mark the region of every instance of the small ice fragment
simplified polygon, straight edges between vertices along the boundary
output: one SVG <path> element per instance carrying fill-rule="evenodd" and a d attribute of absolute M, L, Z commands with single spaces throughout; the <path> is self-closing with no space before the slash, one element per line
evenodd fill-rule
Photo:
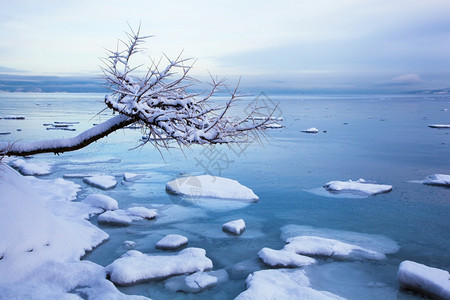
<path fill-rule="evenodd" d="M 432 124 L 428 125 L 428 127 L 433 128 L 443 129 L 444 128 L 450 128 L 450 124 Z"/>
<path fill-rule="evenodd" d="M 302 132 L 307 133 L 314 133 L 314 134 L 319 132 L 319 130 L 317 128 L 313 127 L 303 130 L 302 131 Z"/>
<path fill-rule="evenodd" d="M 433 174 L 435 175 L 431 175 L 427 176 L 427 177 L 423 183 L 429 185 L 433 185 L 450 186 L 450 175 L 444 174 Z"/>
<path fill-rule="evenodd" d="M 169 234 L 156 243 L 155 247 L 158 249 L 169 250 L 173 250 L 187 245 L 189 240 L 185 237 L 181 235 L 177 234 Z"/>
<path fill-rule="evenodd" d="M 267 265 L 271 267 L 298 267 L 307 265 L 315 263 L 316 261 L 315 259 L 292 252 L 287 251 L 283 250 L 275 250 L 267 247 L 261 249 L 258 253 L 259 258 Z"/>
<path fill-rule="evenodd" d="M 82 201 L 94 207 L 98 207 L 103 209 L 106 210 L 116 210 L 120 207 L 118 207 L 118 202 L 114 199 L 106 195 L 98 194 L 90 194 Z"/>
<path fill-rule="evenodd" d="M 96 176 L 88 177 L 83 179 L 84 182 L 93 186 L 101 189 L 106 190 L 114 188 L 117 184 L 117 182 L 113 176 L 107 175 L 99 175 L 101 176 Z"/>
<path fill-rule="evenodd" d="M 364 179 L 360 179 L 356 181 L 349 180 L 347 181 L 331 181 L 325 184 L 324 188 L 332 192 L 344 192 L 356 193 L 366 195 L 374 195 L 389 192 L 393 189 L 391 185 L 387 185 L 371 183 L 367 183 Z"/>
<path fill-rule="evenodd" d="M 223 224 L 222 229 L 225 233 L 226 232 L 236 235 L 240 235 L 244 232 L 246 227 L 243 219 L 240 219 L 232 221 Z"/>
<path fill-rule="evenodd" d="M 123 174 L 123 180 L 128 182 L 132 182 L 137 180 L 143 177 L 145 175 L 132 173 L 126 172 L 124 173 Z"/>
<path fill-rule="evenodd" d="M 450 276 L 449 272 L 441 269 L 431 267 L 411 261 L 406 260 L 400 264 L 398 272 L 398 279 L 402 288 L 414 291 L 438 299 L 450 299 Z"/>
<path fill-rule="evenodd" d="M 127 214 L 135 216 L 138 216 L 147 219 L 153 219 L 158 215 L 156 210 L 155 209 L 151 209 L 144 207 L 131 207 L 126 210 Z"/>
<path fill-rule="evenodd" d="M 123 246 L 124 249 L 131 250 L 135 248 L 136 244 L 136 242 L 132 241 L 124 241 L 122 246 Z"/>

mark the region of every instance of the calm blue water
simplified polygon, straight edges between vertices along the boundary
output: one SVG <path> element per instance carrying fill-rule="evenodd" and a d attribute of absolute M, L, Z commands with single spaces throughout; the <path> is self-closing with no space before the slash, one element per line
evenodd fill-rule
<path fill-rule="evenodd" d="M 146 253 L 161 253 L 153 246 L 164 234 L 180 233 L 188 237 L 190 246 L 205 248 L 214 265 L 214 269 L 227 269 L 231 280 L 208 291 L 193 295 L 166 291 L 163 280 L 120 289 L 125 293 L 146 295 L 156 299 L 232 299 L 245 289 L 245 279 L 250 271 L 236 272 L 232 265 L 248 260 L 258 267 L 265 268 L 257 259 L 257 252 L 263 247 L 282 248 L 281 227 L 290 224 L 382 235 L 398 243 L 401 250 L 380 262 L 325 261 L 307 270 L 313 287 L 332 292 L 349 299 L 421 299 L 417 296 L 398 290 L 396 275 L 399 263 L 406 259 L 449 270 L 450 266 L 450 189 L 411 182 L 435 173 L 450 174 L 450 130 L 431 129 L 426 125 L 434 123 L 450 124 L 450 96 L 336 96 L 318 97 L 268 95 L 272 101 L 280 103 L 275 115 L 284 117 L 285 128 L 268 130 L 269 137 L 242 150 L 219 145 L 212 151 L 196 146 L 183 150 L 162 151 L 163 157 L 151 144 L 131 151 L 143 134 L 139 130 L 121 130 L 82 150 L 57 156 L 49 154 L 35 156 L 32 160 L 53 162 L 54 173 L 41 178 L 57 178 L 65 174 L 95 172 L 116 175 L 119 181 L 123 172 L 143 173 L 147 176 L 131 185 L 119 184 L 115 189 L 104 192 L 86 185 L 79 179 L 71 179 L 83 187 L 78 198 L 82 199 L 89 193 L 104 193 L 116 198 L 123 209 L 135 204 L 159 207 L 161 216 L 155 221 L 140 222 L 124 228 L 101 226 L 112 238 L 84 258 L 106 266 L 126 251 L 122 246 L 123 240 L 137 241 L 137 249 Z M 108 111 L 95 116 L 103 107 L 103 94 L 0 94 L 0 117 L 8 115 L 25 115 L 25 120 L 0 120 L 0 132 L 12 132 L 0 137 L 0 141 L 22 141 L 72 136 L 110 116 Z M 213 204 L 195 203 L 165 194 L 165 184 L 182 173 L 201 174 L 206 172 L 234 179 L 251 188 L 261 199 L 255 204 L 227 203 L 226 207 Z M 330 180 L 355 180 L 360 178 L 394 186 L 392 192 L 366 198 L 337 198 L 314 193 Z M 230 237 L 221 232 L 221 224 L 242 217 L 246 222 L 248 230 L 240 237 Z M 43 124 L 56 121 L 78 121 L 75 132 L 46 130 Z M 250 97 L 233 109 L 238 113 L 254 100 Z M 307 134 L 300 131 L 315 126 L 321 131 L 317 134 Z"/>

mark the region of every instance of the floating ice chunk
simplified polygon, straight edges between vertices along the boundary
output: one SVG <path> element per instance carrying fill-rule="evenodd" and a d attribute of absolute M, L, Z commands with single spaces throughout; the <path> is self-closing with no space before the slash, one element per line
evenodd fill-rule
<path fill-rule="evenodd" d="M 290 238 L 301 236 L 314 236 L 338 240 L 350 244 L 359 246 L 363 248 L 386 254 L 396 253 L 399 249 L 399 247 L 397 243 L 391 239 L 382 235 L 362 233 L 349 231 L 338 230 L 323 228 L 317 228 L 309 226 L 289 224 L 291 225 L 286 225 L 281 228 L 282 234 L 281 238 L 286 241 Z"/>
<path fill-rule="evenodd" d="M 429 185 L 433 185 L 450 186 L 450 175 L 444 174 L 433 174 L 435 175 L 431 175 L 427 176 L 427 177 L 423 183 Z"/>
<path fill-rule="evenodd" d="M 7 135 L 11 134 L 11 132 L 0 132 L 0 135 Z"/>
<path fill-rule="evenodd" d="M 274 129 L 283 128 L 284 126 L 280 124 L 276 123 L 267 123 L 269 124 L 264 124 L 263 127 L 268 128 Z"/>
<path fill-rule="evenodd" d="M 132 256 L 122 257 L 116 260 L 105 268 L 111 279 L 114 283 L 121 285 L 127 285 L 155 279 L 159 279 L 181 274 L 192 273 L 209 269 L 213 267 L 212 261 L 206 257 L 206 250 L 199 248 L 186 248 L 175 255 L 170 256 L 152 255 L 153 256 L 146 255 L 134 250 L 131 251 L 137 252 Z"/>
<path fill-rule="evenodd" d="M 433 128 L 440 128 L 438 129 L 446 128 L 450 128 L 450 124 L 431 124 L 429 125 L 428 126 L 428 127 Z"/>
<path fill-rule="evenodd" d="M 312 236 L 299 236 L 287 240 L 287 245 L 283 248 L 287 251 L 305 255 L 332 257 L 349 259 L 361 259 L 359 258 L 368 259 L 380 260 L 385 258 L 385 254 L 372 250 L 363 248 L 359 246 L 342 242 L 337 240 Z"/>
<path fill-rule="evenodd" d="M 136 216 L 147 219 L 154 219 L 158 214 L 157 215 L 157 210 L 144 207 L 130 207 L 132 208 L 128 208 L 126 211 L 128 215 Z"/>
<path fill-rule="evenodd" d="M 314 134 L 319 132 L 319 130 L 317 128 L 313 127 L 303 130 L 302 131 L 302 132 L 307 133 L 312 133 Z"/>
<path fill-rule="evenodd" d="M 364 179 L 360 179 L 356 181 L 349 180 L 345 182 L 341 181 L 330 181 L 323 186 L 329 191 L 334 192 L 343 192 L 358 193 L 366 195 L 372 195 L 389 192 L 393 189 L 391 185 L 386 185 L 371 183 L 367 183 Z"/>
<path fill-rule="evenodd" d="M 222 229 L 225 233 L 226 232 L 236 235 L 240 235 L 244 232 L 246 227 L 243 219 L 240 219 L 232 221 L 223 224 Z"/>
<path fill-rule="evenodd" d="M 132 182 L 140 179 L 145 175 L 141 174 L 138 174 L 126 172 L 124 173 L 123 174 L 123 180 L 128 182 Z"/>
<path fill-rule="evenodd" d="M 47 175 L 51 173 L 51 164 L 50 164 L 43 162 L 29 162 L 22 159 L 16 159 L 12 161 L 11 162 L 11 166 L 12 166 L 17 169 L 24 175 Z"/>
<path fill-rule="evenodd" d="M 25 116 L 4 116 L 3 119 L 8 120 L 24 120 L 25 118 Z"/>
<path fill-rule="evenodd" d="M 258 253 L 259 258 L 267 265 L 271 267 L 298 267 L 307 265 L 315 263 L 316 261 L 315 259 L 284 250 L 276 250 L 264 247 Z"/>
<path fill-rule="evenodd" d="M 255 195 L 251 189 L 242 185 L 238 181 L 220 177 L 208 175 L 196 176 L 184 177 L 171 181 L 166 184 L 166 190 L 170 193 L 189 196 L 193 198 L 198 197 L 207 197 L 231 199 L 237 199 L 255 202 L 259 199 L 257 195 Z"/>
<path fill-rule="evenodd" d="M 197 293 L 214 286 L 219 283 L 222 283 L 228 281 L 228 273 L 224 269 L 220 270 L 207 272 L 197 272 L 191 275 L 183 275 L 174 277 L 167 279 L 164 285 L 166 289 L 174 292 Z"/>
<path fill-rule="evenodd" d="M 107 211 L 103 213 L 98 216 L 98 223 L 120 226 L 126 226 L 130 224 L 134 220 L 122 210 L 116 210 L 114 211 Z"/>
<path fill-rule="evenodd" d="M 118 203 L 116 200 L 106 195 L 98 194 L 90 194 L 82 201 L 94 207 L 98 207 L 108 211 L 109 210 L 116 210 L 119 208 Z"/>
<path fill-rule="evenodd" d="M 106 190 L 114 188 L 117 184 L 117 182 L 114 176 L 106 175 L 99 175 L 101 176 L 96 176 L 88 177 L 83 179 L 84 182 L 93 186 L 101 189 Z"/>
<path fill-rule="evenodd" d="M 441 269 L 429 267 L 428 266 L 411 261 L 404 261 L 399 265 L 398 275 L 398 279 L 402 288 L 408 289 L 437 299 L 450 299 L 450 277 L 449 272 Z"/>
<path fill-rule="evenodd" d="M 188 240 L 189 239 L 184 236 L 177 234 L 169 234 L 156 243 L 155 247 L 158 249 L 169 250 L 171 250 L 179 248 L 187 245 L 188 244 Z"/>
<path fill-rule="evenodd" d="M 246 280 L 247 290 L 237 296 L 236 300 L 271 299 L 313 299 L 317 300 L 322 299 L 345 299 L 326 291 L 319 291 L 312 288 L 311 289 L 309 280 L 304 270 L 296 270 L 279 269 L 275 270 L 264 270 L 255 272 L 249 275 Z"/>
<path fill-rule="evenodd" d="M 135 248 L 136 246 L 136 242 L 132 241 L 124 241 L 122 245 L 124 249 L 131 250 Z"/>

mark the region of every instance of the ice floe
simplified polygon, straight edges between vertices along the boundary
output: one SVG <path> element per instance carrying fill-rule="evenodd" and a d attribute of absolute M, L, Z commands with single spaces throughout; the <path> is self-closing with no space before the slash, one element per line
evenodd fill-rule
<path fill-rule="evenodd" d="M 286 251 L 304 255 L 316 256 L 331 257 L 342 259 L 369 259 L 378 260 L 386 258 L 384 254 L 373 250 L 368 249 L 355 245 L 343 242 L 337 240 L 313 236 L 297 236 L 286 240 L 287 244 L 284 248 Z"/>
<path fill-rule="evenodd" d="M 4 116 L 3 119 L 8 120 L 24 120 L 25 118 L 25 116 Z"/>
<path fill-rule="evenodd" d="M 128 215 L 137 216 L 146 219 L 154 219 L 158 214 L 156 209 L 151 209 L 144 207 L 137 206 L 135 207 L 131 207 L 126 210 L 126 212 Z"/>
<path fill-rule="evenodd" d="M 222 269 L 222 270 L 211 271 L 207 272 L 197 272 L 189 275 L 185 275 L 177 276 L 167 279 L 164 284 L 165 288 L 169 290 L 174 292 L 197 293 L 203 291 L 212 287 L 218 284 L 228 281 L 228 274 L 226 270 Z"/>
<path fill-rule="evenodd" d="M 450 276 L 449 272 L 441 269 L 431 267 L 411 261 L 404 261 L 399 265 L 398 275 L 398 279 L 402 288 L 410 290 L 438 299 L 450 299 Z"/>
<path fill-rule="evenodd" d="M 199 176 L 194 176 L 184 177 L 171 181 L 166 184 L 166 190 L 170 193 L 178 195 L 182 195 L 189 196 L 193 198 L 200 197 L 207 197 L 244 200 L 255 202 L 260 198 L 250 189 L 242 185 L 237 181 L 221 177 L 206 175 L 201 175 Z"/>
<path fill-rule="evenodd" d="M 366 182 L 364 179 L 360 179 L 356 181 L 349 180 L 347 181 L 331 181 L 325 184 L 324 188 L 331 192 L 354 193 L 366 195 L 374 195 L 389 192 L 393 189 L 391 185 L 386 185 Z"/>
<path fill-rule="evenodd" d="M 314 134 L 319 132 L 319 130 L 317 128 L 313 127 L 303 130 L 302 131 L 302 132 L 307 133 L 312 133 Z"/>
<path fill-rule="evenodd" d="M 145 176 L 143 174 L 139 174 L 127 172 L 123 173 L 123 180 L 127 182 L 133 182 L 140 179 Z"/>
<path fill-rule="evenodd" d="M 240 235 L 244 232 L 246 227 L 243 219 L 240 219 L 232 221 L 223 224 L 222 229 L 224 232 L 230 233 L 234 235 Z"/>
<path fill-rule="evenodd" d="M 444 128 L 450 128 L 450 124 L 432 124 L 428 125 L 428 127 L 433 128 L 443 129 Z"/>
<path fill-rule="evenodd" d="M 249 275 L 246 280 L 247 290 L 237 296 L 236 300 L 271 299 L 338 299 L 342 300 L 343 298 L 329 292 L 316 290 L 312 288 L 304 270 L 276 269 L 278 270 L 264 270 L 255 272 Z"/>
<path fill-rule="evenodd" d="M 188 240 L 189 239 L 184 236 L 177 234 L 169 234 L 156 243 L 155 247 L 158 249 L 169 250 L 173 250 L 187 245 L 188 244 Z"/>
<path fill-rule="evenodd" d="M 282 267 L 287 268 L 304 266 L 315 263 L 316 261 L 315 259 L 305 256 L 297 254 L 297 253 L 284 250 L 275 250 L 270 248 L 264 247 L 266 248 L 261 249 L 258 253 L 259 258 L 267 265 L 271 267 Z"/>
<path fill-rule="evenodd" d="M 284 126 L 280 124 L 276 123 L 266 123 L 268 124 L 264 124 L 263 127 L 271 129 L 276 129 L 283 128 Z"/>
<path fill-rule="evenodd" d="M 426 177 L 426 179 L 422 182 L 425 184 L 430 185 L 449 186 L 450 186 L 450 175 L 446 174 L 434 174 Z"/>
<path fill-rule="evenodd" d="M 114 188 L 117 184 L 117 182 L 114 176 L 108 175 L 98 175 L 100 176 L 96 176 L 88 177 L 84 178 L 83 181 L 88 184 L 101 189 L 106 190 Z"/>
<path fill-rule="evenodd" d="M 213 267 L 212 261 L 206 257 L 206 250 L 199 248 L 187 248 L 174 255 L 167 256 L 157 255 L 147 255 L 135 250 L 131 250 L 127 253 L 133 251 L 131 256 L 126 255 L 116 260 L 105 268 L 106 271 L 109 276 L 111 281 L 120 285 L 128 285 L 150 280 L 166 278 L 172 276 L 202 271 L 210 269 Z"/>
<path fill-rule="evenodd" d="M 107 211 L 110 210 L 116 210 L 119 208 L 118 203 L 116 200 L 106 195 L 98 194 L 89 194 L 83 201 L 83 202 L 92 206 L 101 208 Z"/>
<path fill-rule="evenodd" d="M 43 162 L 32 162 L 26 161 L 22 159 L 15 159 L 10 162 L 11 166 L 17 169 L 24 175 L 47 175 L 51 173 L 51 164 Z"/>
<path fill-rule="evenodd" d="M 119 209 L 112 211 L 107 211 L 99 215 L 97 219 L 98 223 L 116 226 L 126 226 L 130 225 L 133 221 L 138 220 L 142 220 L 142 217 L 128 214 L 126 211 Z"/>

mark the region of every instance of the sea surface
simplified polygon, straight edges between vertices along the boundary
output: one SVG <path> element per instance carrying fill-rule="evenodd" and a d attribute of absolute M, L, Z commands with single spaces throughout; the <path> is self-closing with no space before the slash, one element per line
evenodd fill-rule
<path fill-rule="evenodd" d="M 145 295 L 155 299 L 232 299 L 246 289 L 245 278 L 254 270 L 267 268 L 258 260 L 257 253 L 263 247 L 281 249 L 285 244 L 281 236 L 289 228 L 308 228 L 312 232 L 332 236 L 351 236 L 357 233 L 375 243 L 394 241 L 400 249 L 382 261 L 320 259 L 318 264 L 306 268 L 313 288 L 328 291 L 349 299 L 421 299 L 421 297 L 399 289 L 397 274 L 399 263 L 409 260 L 450 271 L 450 188 L 423 185 L 421 180 L 432 174 L 450 174 L 450 129 L 429 129 L 428 124 L 450 124 L 450 96 L 442 95 L 360 96 L 341 96 L 272 95 L 264 93 L 242 99 L 230 112 L 237 115 L 247 111 L 256 98 L 276 117 L 283 117 L 282 129 L 268 129 L 258 142 L 240 145 L 207 147 L 195 146 L 182 149 L 157 149 L 149 143 L 140 148 L 140 139 L 146 133 L 139 129 L 122 129 L 81 150 L 69 153 L 36 155 L 29 160 L 53 163 L 52 173 L 40 178 L 50 179 L 76 173 L 99 173 L 117 176 L 119 183 L 115 189 L 103 191 L 86 184 L 79 178 L 67 178 L 82 186 L 78 201 L 93 193 L 103 193 L 115 198 L 122 209 L 135 205 L 157 208 L 160 215 L 156 220 L 136 222 L 127 227 L 99 226 L 110 235 L 110 239 L 82 258 L 106 266 L 128 250 L 123 247 L 123 241 L 136 241 L 136 249 L 148 254 L 163 254 L 153 246 L 163 236 L 170 233 L 179 233 L 189 238 L 189 246 L 205 248 L 215 270 L 224 269 L 228 272 L 229 280 L 201 293 L 191 294 L 168 291 L 164 286 L 164 280 L 120 288 L 124 293 Z M 110 117 L 112 112 L 103 110 L 103 94 L 48 94 L 0 93 L 0 117 L 23 115 L 25 120 L 0 119 L 0 133 L 0 141 L 20 142 L 73 136 Z M 183 197 L 166 194 L 165 187 L 167 181 L 189 175 L 209 174 L 234 179 L 253 190 L 260 198 L 257 203 Z M 368 197 L 334 194 L 325 191 L 322 186 L 332 180 L 357 180 L 361 178 L 394 186 L 391 192 Z M 245 219 L 247 230 L 239 237 L 227 235 L 220 229 L 223 223 L 240 218 Z M 143 173 L 143 178 L 133 183 L 122 182 L 123 172 Z M 67 128 L 75 131 L 49 129 L 54 122 L 80 122 Z M 308 134 L 301 131 L 311 127 L 319 129 L 318 134 Z M 226 97 L 215 97 L 213 104 L 222 103 Z M 94 216 L 91 221 L 98 224 Z"/>

